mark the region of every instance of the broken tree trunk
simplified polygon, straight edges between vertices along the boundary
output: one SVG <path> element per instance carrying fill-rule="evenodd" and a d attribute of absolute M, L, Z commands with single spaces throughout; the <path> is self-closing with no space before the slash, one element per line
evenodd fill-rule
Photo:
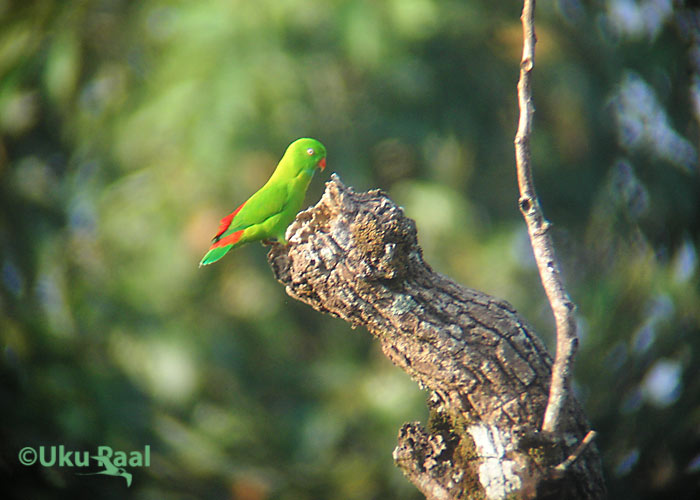
<path fill-rule="evenodd" d="M 509 303 L 460 285 L 433 270 L 425 262 L 418 244 L 415 223 L 380 190 L 358 193 L 344 186 L 334 173 L 319 204 L 299 214 L 287 232 L 289 246 L 274 245 L 268 255 L 269 265 L 290 296 L 357 326 L 365 326 L 380 342 L 384 353 L 431 394 L 428 401 L 431 416 L 426 429 L 418 422 L 403 425 L 393 459 L 409 478 L 428 499 L 484 498 L 489 499 L 524 498 L 598 499 L 606 496 L 598 453 L 594 444 L 585 449 L 577 459 L 566 461 L 590 428 L 575 398 L 569 398 L 560 435 L 546 436 L 539 432 L 548 397 L 552 360 L 545 347 Z"/>

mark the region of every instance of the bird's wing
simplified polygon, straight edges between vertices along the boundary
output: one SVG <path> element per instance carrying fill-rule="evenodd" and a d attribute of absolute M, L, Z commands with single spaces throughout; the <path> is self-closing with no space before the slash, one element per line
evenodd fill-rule
<path fill-rule="evenodd" d="M 283 210 L 289 199 L 289 191 L 287 183 L 275 183 L 265 185 L 232 213 L 221 219 L 219 228 L 213 240 L 215 243 L 227 236 L 252 226 L 263 222 L 269 218 L 279 213 Z"/>

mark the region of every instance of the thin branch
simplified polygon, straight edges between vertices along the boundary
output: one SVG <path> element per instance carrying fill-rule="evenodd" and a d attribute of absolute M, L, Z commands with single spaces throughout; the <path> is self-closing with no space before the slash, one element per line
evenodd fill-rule
<path fill-rule="evenodd" d="M 582 454 L 594 439 L 597 433 L 593 430 L 590 430 L 579 444 L 572 454 L 565 460 L 560 464 L 553 468 L 555 475 L 559 476 L 563 476 L 563 475 L 571 465 L 572 465 L 580 458 Z"/>
<path fill-rule="evenodd" d="M 532 102 L 531 75 L 534 64 L 536 37 L 534 27 L 535 0 L 525 0 L 521 17 L 523 28 L 523 49 L 518 86 L 518 94 L 520 117 L 515 142 L 517 173 L 520 194 L 519 207 L 525 219 L 542 283 L 551 306 L 556 323 L 556 355 L 553 367 L 548 401 L 542 425 L 542 431 L 548 433 L 557 433 L 562 423 L 562 412 L 569 397 L 571 377 L 573 362 L 578 343 L 574 313 L 575 307 L 566 292 L 551 238 L 549 232 L 550 225 L 543 215 L 535 190 L 531 167 L 530 139 L 534 107 Z"/>

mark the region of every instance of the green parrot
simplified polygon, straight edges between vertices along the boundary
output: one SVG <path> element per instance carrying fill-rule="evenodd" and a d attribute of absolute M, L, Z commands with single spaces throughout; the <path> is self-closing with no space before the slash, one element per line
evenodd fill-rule
<path fill-rule="evenodd" d="M 200 267 L 218 261 L 230 250 L 245 243 L 256 241 L 276 241 L 286 244 L 285 234 L 286 230 L 302 207 L 306 191 L 317 168 L 326 169 L 326 148 L 318 141 L 311 138 L 300 138 L 289 145 L 268 182 L 232 213 L 221 220 L 219 228 L 213 239 L 213 243 L 200 262 Z"/>

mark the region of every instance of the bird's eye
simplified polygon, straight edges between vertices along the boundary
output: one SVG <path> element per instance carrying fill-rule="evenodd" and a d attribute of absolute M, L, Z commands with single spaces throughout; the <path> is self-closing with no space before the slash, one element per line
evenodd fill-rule
<path fill-rule="evenodd" d="M 307 154 L 309 155 L 313 155 L 314 153 L 314 149 L 312 148 L 308 148 L 307 150 Z"/>

